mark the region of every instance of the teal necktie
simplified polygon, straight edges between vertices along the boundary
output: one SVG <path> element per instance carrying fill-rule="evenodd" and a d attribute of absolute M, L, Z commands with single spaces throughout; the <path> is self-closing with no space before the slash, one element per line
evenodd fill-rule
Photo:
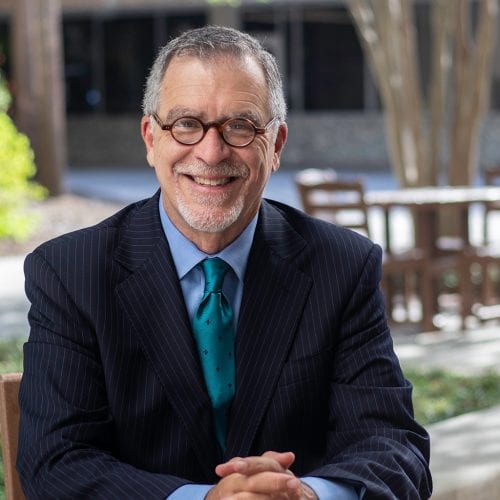
<path fill-rule="evenodd" d="M 201 264 L 205 277 L 205 289 L 201 302 L 193 320 L 193 330 L 208 392 L 213 407 L 216 438 L 224 451 L 227 431 L 228 413 L 235 389 L 234 342 L 233 319 L 233 311 L 227 299 L 222 291 L 222 284 L 225 276 L 230 267 L 227 263 L 219 258 L 205 259 Z"/>

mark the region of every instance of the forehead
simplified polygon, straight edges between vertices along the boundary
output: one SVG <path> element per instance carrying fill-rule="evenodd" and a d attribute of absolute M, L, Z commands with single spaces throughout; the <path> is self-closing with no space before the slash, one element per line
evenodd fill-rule
<path fill-rule="evenodd" d="M 176 56 L 170 61 L 163 79 L 160 97 L 160 107 L 164 112 L 176 107 L 195 110 L 202 114 L 232 114 L 240 112 L 245 112 L 262 116 L 268 112 L 268 95 L 267 84 L 263 69 L 255 59 L 249 56 L 241 58 L 229 55 L 202 60 L 193 56 Z"/>

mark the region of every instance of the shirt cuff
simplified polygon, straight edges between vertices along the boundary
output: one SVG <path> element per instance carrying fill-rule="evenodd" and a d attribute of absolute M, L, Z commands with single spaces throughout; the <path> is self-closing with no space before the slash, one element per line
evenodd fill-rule
<path fill-rule="evenodd" d="M 344 483 L 324 479 L 316 477 L 305 477 L 300 479 L 313 489 L 319 500 L 328 500 L 332 499 L 339 500 L 358 500 L 361 498 L 353 487 Z M 203 500 L 213 485 L 188 484 L 179 488 L 169 495 L 166 500 Z"/>
<path fill-rule="evenodd" d="M 360 500 L 360 496 L 356 491 L 354 487 L 346 483 L 328 480 L 317 477 L 304 477 L 300 480 L 313 489 L 319 500 Z"/>
<path fill-rule="evenodd" d="M 168 496 L 165 500 L 203 500 L 213 485 L 188 484 L 180 487 Z"/>

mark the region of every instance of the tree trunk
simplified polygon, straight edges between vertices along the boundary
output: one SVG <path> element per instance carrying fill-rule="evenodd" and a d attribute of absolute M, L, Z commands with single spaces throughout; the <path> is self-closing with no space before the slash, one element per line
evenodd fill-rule
<path fill-rule="evenodd" d="M 38 170 L 37 180 L 46 187 L 52 195 L 60 194 L 63 190 L 63 176 L 66 158 L 65 115 L 65 103 L 62 62 L 61 35 L 61 11 L 60 0 L 16 0 L 13 4 L 13 27 L 14 79 L 17 85 L 14 91 L 16 119 L 20 129 L 27 134 L 31 141 L 35 154 L 35 161 Z"/>
<path fill-rule="evenodd" d="M 479 0 L 475 2 L 479 15 L 474 38 L 470 31 L 472 12 L 470 0 L 434 0 L 430 3 L 432 31 L 431 74 L 428 105 L 424 107 L 419 87 L 421 79 L 417 56 L 415 31 L 412 10 L 415 3 L 410 0 L 346 0 L 357 28 L 364 51 L 369 61 L 380 93 L 386 116 L 388 146 L 393 169 L 402 186 L 433 185 L 438 184 L 441 170 L 445 170 L 449 184 L 471 184 L 476 171 L 481 122 L 488 108 L 494 47 L 498 15 L 498 0 Z M 443 141 L 448 137 L 449 153 L 448 162 L 444 162 Z"/>
<path fill-rule="evenodd" d="M 416 42 L 411 4 L 404 0 L 347 0 L 351 11 L 380 92 L 385 111 L 388 146 L 395 173 L 403 186 L 414 186 L 421 185 L 427 175 L 427 151 L 422 137 L 421 114 L 421 96 L 419 88 L 419 71 L 416 53 Z"/>
<path fill-rule="evenodd" d="M 457 12 L 453 19 L 455 24 L 455 50 L 453 112 L 450 133 L 450 165 L 448 173 L 448 182 L 452 185 L 467 185 L 472 183 L 477 170 L 479 142 L 482 121 L 489 105 L 490 86 L 498 13 L 498 5 L 497 0 L 482 0 L 478 5 L 479 12 L 477 26 L 472 34 L 471 17 L 471 6 L 467 0 L 460 0 Z"/>
<path fill-rule="evenodd" d="M 439 177 L 444 165 L 442 165 L 442 147 L 444 136 L 446 105 L 446 89 L 449 77 L 452 55 L 450 46 L 451 28 L 450 9 L 456 9 L 456 4 L 445 0 L 435 0 L 431 7 L 431 26 L 432 46 L 434 50 L 431 51 L 431 75 L 428 94 L 429 98 L 429 171 L 428 185 L 438 185 Z"/>

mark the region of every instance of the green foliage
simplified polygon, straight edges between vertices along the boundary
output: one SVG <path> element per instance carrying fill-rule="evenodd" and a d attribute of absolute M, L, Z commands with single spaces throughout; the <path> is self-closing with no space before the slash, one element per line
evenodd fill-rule
<path fill-rule="evenodd" d="M 0 461 L 0 500 L 5 500 L 5 490 L 4 492 L 5 487 L 4 478 L 3 463 L 4 462 Z"/>
<path fill-rule="evenodd" d="M 4 339 L 0 340 L 0 373 L 13 373 L 22 371 L 23 357 L 22 351 L 23 339 L 11 338 L 13 339 Z"/>
<path fill-rule="evenodd" d="M 500 404 L 500 374 L 492 370 L 476 375 L 460 375 L 441 370 L 422 371 L 415 368 L 405 369 L 405 375 L 412 383 L 414 387 L 413 401 L 417 420 L 424 425 L 430 424 L 462 414 L 483 409 Z"/>
<path fill-rule="evenodd" d="M 28 201 L 42 199 L 46 193 L 45 189 L 31 180 L 36 170 L 34 162 L 34 156 L 27 137 L 19 132 L 10 118 L 5 112 L 0 111 L 0 238 L 12 238 L 16 240 L 21 240 L 27 237 L 34 228 L 37 218 L 27 210 Z M 2 99 L 2 90 L 0 90 L 0 107 Z"/>
<path fill-rule="evenodd" d="M 8 110 L 11 103 L 11 98 L 7 88 L 7 85 L 0 72 L 0 113 L 5 112 Z M 0 52 L 0 56 L 1 58 L 1 54 Z"/>

